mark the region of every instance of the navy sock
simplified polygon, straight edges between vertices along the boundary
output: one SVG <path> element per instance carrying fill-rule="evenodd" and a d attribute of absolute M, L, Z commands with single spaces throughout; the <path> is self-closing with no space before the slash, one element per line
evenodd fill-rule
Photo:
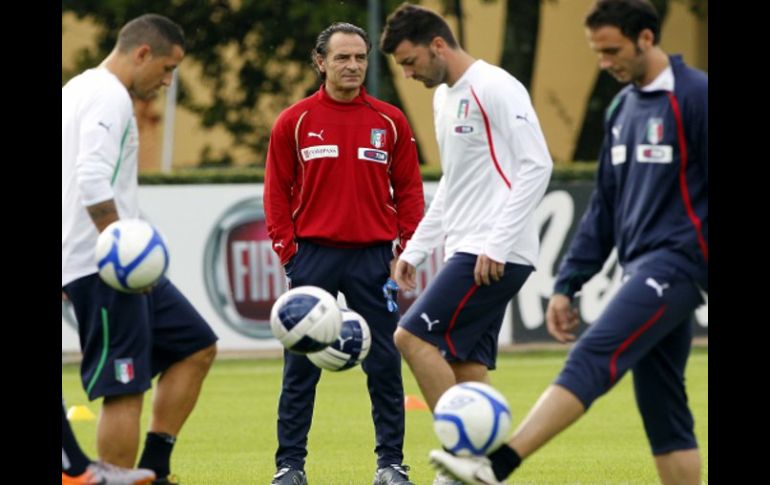
<path fill-rule="evenodd" d="M 82 474 L 90 463 L 89 459 L 83 452 L 75 438 L 64 410 L 64 406 L 62 402 L 62 471 L 68 475 L 73 477 Z"/>
<path fill-rule="evenodd" d="M 522 460 L 516 451 L 505 443 L 502 446 L 488 456 L 492 463 L 493 471 L 498 480 L 503 480 L 509 476 L 521 463 Z"/>
<path fill-rule="evenodd" d="M 147 468 L 153 470 L 158 478 L 167 477 L 170 472 L 170 457 L 176 438 L 166 433 L 147 432 L 144 449 L 138 465 L 139 468 Z"/>

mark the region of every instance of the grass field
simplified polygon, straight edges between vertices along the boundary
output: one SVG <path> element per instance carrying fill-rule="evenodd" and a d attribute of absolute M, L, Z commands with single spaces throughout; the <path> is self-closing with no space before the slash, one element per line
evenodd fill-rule
<path fill-rule="evenodd" d="M 275 429 L 282 362 L 278 360 L 219 360 L 213 367 L 196 408 L 186 424 L 176 445 L 172 461 L 172 469 L 186 485 L 251 484 L 267 485 L 274 471 Z M 627 376 L 607 395 L 596 402 L 585 417 L 526 461 L 508 483 L 515 484 L 656 484 L 657 478 L 633 395 L 631 377 Z M 364 372 L 356 368 L 342 373 L 324 373 L 318 388 L 306 470 L 311 485 L 370 485 L 375 468 L 373 429 Z M 511 406 L 515 426 L 558 372 L 565 358 L 565 352 L 524 352 L 500 355 L 497 370 L 492 373 L 492 384 L 506 396 Z M 438 446 L 428 411 L 408 411 L 406 417 L 405 462 L 413 468 L 409 476 L 418 485 L 430 485 L 434 474 L 427 461 L 427 451 Z M 708 350 L 695 348 L 686 371 L 689 401 L 695 413 L 696 432 L 701 448 L 704 482 L 708 483 Z M 62 369 L 62 387 L 67 406 L 86 404 L 97 415 L 100 402 L 88 403 L 79 382 L 77 366 L 65 364 Z M 86 452 L 95 457 L 95 421 L 73 422 L 74 430 Z M 403 366 L 406 394 L 419 395 L 419 390 L 408 368 Z M 144 424 L 148 421 L 150 402 L 149 393 L 145 402 Z"/>

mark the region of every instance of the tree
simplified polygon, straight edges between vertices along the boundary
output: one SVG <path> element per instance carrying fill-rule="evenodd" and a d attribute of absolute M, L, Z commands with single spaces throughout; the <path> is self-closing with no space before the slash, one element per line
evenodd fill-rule
<path fill-rule="evenodd" d="M 500 65 L 530 90 L 535 64 L 536 49 L 540 23 L 540 10 L 544 1 L 556 2 L 559 0 L 508 0 L 506 4 L 506 12 L 504 42 Z M 623 86 L 603 70 L 598 75 L 591 93 L 586 102 L 587 107 L 572 159 L 577 160 L 591 160 L 596 158 L 603 135 L 603 121 L 604 111 L 614 97 Z M 458 17 L 458 39 L 463 45 L 464 35 L 462 0 L 442 0 L 444 13 Z M 671 0 L 686 3 L 689 9 L 701 19 L 708 17 L 708 0 Z M 662 23 L 668 11 L 668 0 L 651 0 L 659 13 Z"/>
<path fill-rule="evenodd" d="M 200 65 L 201 80 L 211 91 L 211 96 L 204 97 L 190 91 L 184 78 L 180 76 L 179 103 L 199 115 L 203 128 L 222 127 L 233 136 L 234 146 L 249 148 L 258 164 L 263 164 L 272 120 L 260 115 L 263 111 L 278 112 L 307 93 L 317 89 L 318 83 L 310 62 L 310 53 L 318 33 L 334 21 L 343 20 L 366 27 L 366 2 L 348 2 L 337 0 L 317 0 L 312 2 L 260 0 L 229 1 L 225 0 L 196 1 L 190 0 L 68 0 L 63 3 L 63 12 L 72 12 L 79 18 L 89 17 L 104 28 L 98 37 L 96 48 L 82 52 L 78 55 L 78 71 L 93 66 L 109 53 L 114 45 L 120 27 L 131 19 L 148 12 L 154 12 L 168 16 L 184 27 L 186 36 L 188 60 Z M 389 69 L 382 69 L 380 83 L 380 98 L 400 106 Z M 201 155 L 202 163 L 226 165 L 233 161 L 229 152 L 215 158 L 205 148 Z M 383 0 L 382 13 L 393 10 L 400 0 Z M 370 33 L 374 47 L 371 55 L 381 55 L 377 47 L 379 33 Z M 63 73 L 63 80 L 71 73 Z"/>
<path fill-rule="evenodd" d="M 501 67 L 509 72 L 530 91 L 531 85 L 535 61 L 537 38 L 539 32 L 541 0 L 508 0 L 506 8 L 506 15 L 503 52 L 501 58 Z"/>

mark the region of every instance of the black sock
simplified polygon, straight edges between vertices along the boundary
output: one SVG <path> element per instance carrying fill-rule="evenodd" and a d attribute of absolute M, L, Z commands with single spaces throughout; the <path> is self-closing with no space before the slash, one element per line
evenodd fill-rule
<path fill-rule="evenodd" d="M 147 432 L 144 449 L 138 465 L 139 468 L 147 468 L 153 470 L 158 478 L 169 476 L 170 470 L 170 457 L 176 438 L 166 433 Z"/>
<path fill-rule="evenodd" d="M 492 453 L 487 456 L 491 460 L 494 473 L 498 480 L 503 480 L 509 476 L 521 463 L 522 460 L 516 451 L 505 443 L 502 446 Z"/>
<path fill-rule="evenodd" d="M 82 474 L 90 463 L 89 459 L 83 452 L 75 438 L 64 410 L 64 406 L 62 402 L 62 471 L 68 475 L 73 477 Z"/>

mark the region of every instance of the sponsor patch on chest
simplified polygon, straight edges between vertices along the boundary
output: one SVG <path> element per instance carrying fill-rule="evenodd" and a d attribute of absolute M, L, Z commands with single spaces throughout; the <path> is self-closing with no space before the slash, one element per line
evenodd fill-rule
<path fill-rule="evenodd" d="M 611 148 L 611 160 L 613 165 L 621 164 L 626 162 L 626 157 L 627 149 L 626 145 L 616 145 Z"/>
<path fill-rule="evenodd" d="M 369 148 L 358 147 L 358 158 L 362 160 L 385 164 L 388 160 L 388 152 L 381 150 Z"/>
<path fill-rule="evenodd" d="M 673 148 L 669 145 L 638 145 L 636 148 L 636 157 L 638 162 L 643 163 L 658 163 L 665 164 L 672 163 L 673 159 Z"/>
<path fill-rule="evenodd" d="M 338 145 L 317 145 L 301 149 L 302 158 L 305 161 L 321 158 L 339 158 L 339 150 Z"/>

